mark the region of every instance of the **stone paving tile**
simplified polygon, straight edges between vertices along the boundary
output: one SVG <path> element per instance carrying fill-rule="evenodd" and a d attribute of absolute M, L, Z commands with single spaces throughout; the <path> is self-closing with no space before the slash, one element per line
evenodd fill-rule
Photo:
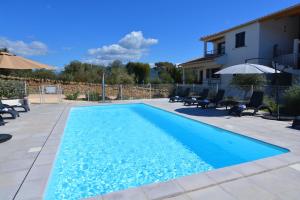
<path fill-rule="evenodd" d="M 229 200 L 237 200 L 233 196 L 226 192 L 219 186 L 214 186 L 202 190 L 198 190 L 193 192 L 187 193 L 187 196 L 192 200 Z"/>
<path fill-rule="evenodd" d="M 231 169 L 245 176 L 248 176 L 254 174 L 260 173 L 268 170 L 268 169 L 257 164 L 253 162 L 246 162 L 248 163 L 243 163 L 238 165 L 232 166 Z"/>
<path fill-rule="evenodd" d="M 26 180 L 31 180 L 46 179 L 46 180 L 48 179 L 48 175 L 50 175 L 46 172 L 49 172 L 51 170 L 52 166 L 53 165 L 34 165 L 30 171 L 28 175 Z"/>
<path fill-rule="evenodd" d="M 173 197 L 162 199 L 165 200 L 190 200 L 190 199 L 187 195 L 183 194 L 185 195 L 181 195 Z"/>
<path fill-rule="evenodd" d="M 23 170 L 19 171 L 15 171 L 13 172 L 1 173 L 0 176 L 0 187 L 5 186 L 17 186 L 21 183 L 25 176 L 27 172 L 27 170 Z"/>
<path fill-rule="evenodd" d="M 101 196 L 96 196 L 98 197 L 92 197 L 81 199 L 82 200 L 103 200 Z"/>
<path fill-rule="evenodd" d="M 274 200 L 279 198 L 273 194 L 262 189 L 249 181 L 244 179 L 239 179 L 241 180 L 232 181 L 225 183 L 221 184 L 220 186 L 226 191 L 233 196 L 238 199 L 247 200 Z"/>
<path fill-rule="evenodd" d="M 15 185 L 13 186 L 1 186 L 0 189 L 0 199 L 3 200 L 9 200 L 13 199 L 14 196 L 16 192 L 19 185 L 15 186 Z"/>
<path fill-rule="evenodd" d="M 12 160 L 25 159 L 29 158 L 27 159 L 35 159 L 37 157 L 38 153 L 39 152 L 28 152 L 27 150 L 27 152 L 23 150 L 19 150 L 21 151 L 17 151 L 11 154 L 7 159 L 8 160 Z"/>
<path fill-rule="evenodd" d="M 215 170 L 210 171 L 206 173 L 206 175 L 217 182 L 218 183 L 231 180 L 237 179 L 242 177 L 244 176 L 240 173 L 229 167 L 225 167 L 227 168 L 222 168 Z"/>
<path fill-rule="evenodd" d="M 45 154 L 40 154 L 37 159 L 35 163 L 35 165 L 51 165 L 53 162 L 55 158 L 56 154 L 51 154 L 43 155 Z"/>
<path fill-rule="evenodd" d="M 200 174 L 196 174 L 189 176 L 187 176 L 176 179 L 174 180 L 186 191 L 190 191 L 198 189 L 205 187 L 211 186 L 211 185 L 215 184 L 215 181 L 207 176 L 206 174 L 202 173 Z"/>
<path fill-rule="evenodd" d="M 275 171 L 264 173 L 262 174 L 249 177 L 247 179 L 258 187 L 259 187 L 279 197 L 285 199 L 289 199 L 284 197 L 286 196 L 282 194 L 286 194 L 289 192 L 293 193 L 297 193 L 299 197 L 300 195 L 300 185 L 299 178 L 295 177 L 295 174 L 294 174 L 285 170 L 289 168 L 283 168 L 279 170 L 281 171 Z"/>
<path fill-rule="evenodd" d="M 0 164 L 0 173 L 9 172 L 20 170 L 26 169 L 30 168 L 34 160 L 34 158 L 30 158 L 32 159 L 25 159 L 9 160 L 5 162 L 1 163 Z"/>
<path fill-rule="evenodd" d="M 267 158 L 254 161 L 254 163 L 264 168 L 269 169 L 279 168 L 287 165 L 287 162 L 281 160 L 275 157 L 269 157 L 271 158 Z"/>
<path fill-rule="evenodd" d="M 142 200 L 147 200 L 147 198 L 145 194 L 142 190 L 141 188 L 130 188 L 132 189 L 127 189 L 129 190 L 115 192 L 104 195 L 102 197 L 103 200 L 135 200 L 133 199 Z"/>
<path fill-rule="evenodd" d="M 300 155 L 298 155 L 291 153 L 287 153 L 285 154 L 284 154 L 277 156 L 277 159 L 281 160 L 285 162 L 294 163 L 300 162 Z"/>
<path fill-rule="evenodd" d="M 38 179 L 40 180 L 25 181 L 17 195 L 15 199 L 16 200 L 25 200 L 38 199 L 42 199 L 45 187 L 46 187 L 47 181 L 42 179 Z"/>
<path fill-rule="evenodd" d="M 149 199 L 156 199 L 168 197 L 175 196 L 179 194 L 184 192 L 184 189 L 179 186 L 176 182 L 172 181 L 168 181 L 168 182 L 157 183 L 146 185 L 141 187 L 144 192 Z"/>

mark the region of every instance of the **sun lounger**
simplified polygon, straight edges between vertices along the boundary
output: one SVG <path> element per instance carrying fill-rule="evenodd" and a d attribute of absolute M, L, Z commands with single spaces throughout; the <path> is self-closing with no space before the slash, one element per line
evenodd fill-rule
<path fill-rule="evenodd" d="M 186 88 L 182 94 L 178 96 L 176 96 L 170 97 L 169 102 L 180 102 L 184 101 L 184 99 L 190 95 L 190 88 Z"/>
<path fill-rule="evenodd" d="M 27 100 L 18 100 L 18 104 L 17 102 L 16 105 L 13 105 L 3 104 L 1 100 L 0 101 L 0 105 L 4 106 L 6 108 L 13 108 L 13 109 L 17 108 L 21 108 L 25 111 L 23 112 L 27 112 L 30 111 L 29 104 L 28 106 Z"/>
<path fill-rule="evenodd" d="M 243 112 L 244 111 L 249 109 L 253 109 L 255 111 L 251 114 L 255 115 L 259 110 L 263 110 L 264 109 L 268 110 L 271 115 L 272 113 L 272 112 L 270 108 L 265 104 L 263 103 L 264 93 L 265 92 L 259 91 L 254 91 L 251 97 L 249 102 L 245 104 L 244 104 L 241 103 L 237 105 L 232 107 L 229 111 L 229 114 L 235 114 L 239 116 L 241 116 Z"/>
<path fill-rule="evenodd" d="M 214 107 L 217 107 L 222 100 L 223 100 L 225 92 L 225 90 L 218 90 L 218 91 L 215 97 L 211 99 L 209 99 L 199 100 L 197 103 L 197 107 L 205 108 L 209 107 L 207 106 L 213 104 Z"/>
<path fill-rule="evenodd" d="M 300 130 L 300 116 L 299 116 L 295 117 L 295 119 L 293 121 L 292 127 L 296 129 Z"/>
<path fill-rule="evenodd" d="M 14 119 L 18 117 L 19 117 L 19 113 L 15 110 L 13 109 L 15 108 L 10 108 L 4 107 L 4 106 L 0 104 L 0 114 L 7 114 L 12 115 L 10 116 Z"/>
<path fill-rule="evenodd" d="M 184 100 L 184 105 L 192 105 L 196 104 L 199 100 L 203 100 L 207 98 L 209 93 L 209 89 L 203 89 L 202 93 L 199 96 L 189 97 Z"/>
<path fill-rule="evenodd" d="M 0 126 L 2 126 L 6 124 L 6 123 L 3 119 L 1 115 L 0 116 Z"/>

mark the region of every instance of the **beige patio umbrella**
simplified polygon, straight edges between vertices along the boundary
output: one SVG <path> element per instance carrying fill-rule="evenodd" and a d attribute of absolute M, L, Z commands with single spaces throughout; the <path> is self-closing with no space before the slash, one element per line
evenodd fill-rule
<path fill-rule="evenodd" d="M 7 69 L 18 69 L 22 70 L 29 69 L 45 69 L 54 70 L 54 68 L 47 65 L 43 64 L 21 57 L 15 55 L 7 52 L 0 52 L 0 68 Z M 10 140 L 13 137 L 9 134 L 0 134 L 0 143 Z M 26 81 L 25 84 L 25 94 L 27 93 L 26 88 Z"/>
<path fill-rule="evenodd" d="M 0 68 L 9 69 L 45 69 L 54 70 L 54 67 L 53 67 L 33 61 L 23 57 L 17 56 L 13 54 L 5 52 L 0 52 Z"/>
<path fill-rule="evenodd" d="M 19 70 L 34 69 L 44 69 L 53 70 L 56 68 L 47 65 L 45 64 L 39 63 L 35 61 L 31 60 L 28 59 L 23 57 L 17 56 L 11 53 L 5 52 L 0 52 L 0 68 L 7 69 L 15 69 Z M 25 94 L 27 94 L 27 85 L 25 80 Z"/>

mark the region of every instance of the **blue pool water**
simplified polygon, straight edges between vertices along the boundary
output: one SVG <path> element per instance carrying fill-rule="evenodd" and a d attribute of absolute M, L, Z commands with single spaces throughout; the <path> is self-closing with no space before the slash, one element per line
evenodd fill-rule
<path fill-rule="evenodd" d="M 119 105 L 80 107 L 72 108 L 64 133 L 63 139 L 51 175 L 45 195 L 45 200 L 79 199 L 156 182 L 164 181 L 178 177 L 206 171 L 285 153 L 288 150 L 239 135 L 219 128 L 195 121 L 143 104 L 132 104 L 128 105 Z"/>

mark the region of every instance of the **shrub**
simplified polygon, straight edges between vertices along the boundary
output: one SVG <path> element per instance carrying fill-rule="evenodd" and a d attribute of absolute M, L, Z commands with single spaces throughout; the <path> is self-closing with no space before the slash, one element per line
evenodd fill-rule
<path fill-rule="evenodd" d="M 6 99 L 17 98 L 24 98 L 25 94 L 24 87 L 24 83 L 19 81 L 7 80 L 0 80 L 0 98 L 3 99 L 8 98 Z"/>
<path fill-rule="evenodd" d="M 69 100 L 77 100 L 77 98 L 78 98 L 80 93 L 78 92 L 80 91 L 76 91 L 76 92 L 68 94 L 66 94 L 66 99 Z"/>
<path fill-rule="evenodd" d="M 285 102 L 284 107 L 287 113 L 291 114 L 292 115 L 300 115 L 300 104 L 299 106 L 300 100 L 300 86 L 292 86 L 285 92 L 284 96 L 284 100 Z"/>
<path fill-rule="evenodd" d="M 91 93 L 86 93 L 86 100 L 93 101 L 100 101 L 100 94 L 97 92 L 89 92 Z"/>
<path fill-rule="evenodd" d="M 238 86 L 236 87 L 241 87 L 242 90 L 244 86 L 249 86 L 253 85 L 254 87 L 254 88 L 264 85 L 266 81 L 265 77 L 261 75 L 251 74 L 238 74 L 234 76 L 233 77 L 231 83 L 233 85 Z"/>
<path fill-rule="evenodd" d="M 277 111 L 277 107 L 276 103 L 274 99 L 268 96 L 264 96 L 264 103 L 271 109 L 272 113 L 276 113 Z"/>

